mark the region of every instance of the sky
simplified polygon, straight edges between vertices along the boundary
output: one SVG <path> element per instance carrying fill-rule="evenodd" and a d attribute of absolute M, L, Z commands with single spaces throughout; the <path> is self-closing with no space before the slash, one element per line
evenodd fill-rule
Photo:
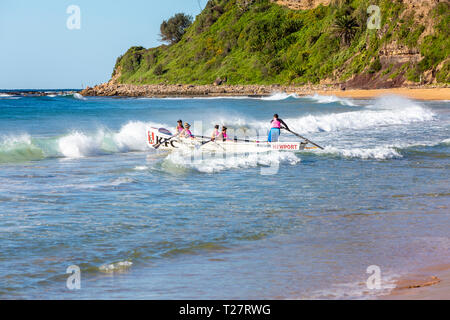
<path fill-rule="evenodd" d="M 159 29 L 161 22 L 179 12 L 187 13 L 194 17 L 200 13 L 202 7 L 206 4 L 206 0 L 167 0 L 163 1 L 147 0 L 112 1 L 102 0 L 42 0 L 38 1 L 28 0 L 0 0 L 0 89 L 51 89 L 70 88 L 74 89 L 99 84 L 109 80 L 117 58 L 132 46 L 154 47 L 160 45 L 159 36 Z M 67 25 L 77 27 L 77 19 L 73 11 L 67 13 L 67 8 L 73 4 L 80 9 L 79 29 L 69 29 Z"/>

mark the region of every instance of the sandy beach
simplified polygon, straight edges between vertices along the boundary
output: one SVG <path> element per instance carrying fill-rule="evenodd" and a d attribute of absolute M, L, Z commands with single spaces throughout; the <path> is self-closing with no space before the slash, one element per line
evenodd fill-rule
<path fill-rule="evenodd" d="M 450 300 L 450 264 L 441 265 L 430 267 L 425 269 L 421 269 L 418 273 L 409 275 L 403 278 L 397 279 L 397 287 L 390 293 L 392 294 L 383 297 L 380 299 L 387 300 Z"/>

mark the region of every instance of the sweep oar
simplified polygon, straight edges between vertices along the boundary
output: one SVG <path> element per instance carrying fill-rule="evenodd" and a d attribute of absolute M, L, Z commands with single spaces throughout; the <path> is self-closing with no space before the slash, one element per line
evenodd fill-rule
<path fill-rule="evenodd" d="M 286 128 L 282 128 L 285 130 L 301 138 L 302 139 L 303 139 L 313 145 L 323 150 L 324 150 L 324 148 L 315 143 L 308 139 L 304 137 L 299 134 L 292 131 Z"/>
<path fill-rule="evenodd" d="M 154 147 L 154 149 L 158 149 L 160 146 L 160 145 L 169 141 L 178 136 L 181 132 L 178 132 L 177 134 L 169 138 L 164 140 L 164 142 L 159 142 L 161 143 L 156 144 L 152 147 Z"/>

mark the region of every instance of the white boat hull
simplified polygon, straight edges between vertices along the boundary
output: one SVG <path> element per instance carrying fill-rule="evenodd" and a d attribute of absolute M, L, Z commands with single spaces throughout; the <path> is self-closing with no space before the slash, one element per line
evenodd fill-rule
<path fill-rule="evenodd" d="M 169 131 L 165 129 L 149 128 L 147 131 L 147 143 L 152 148 L 156 147 L 161 150 L 184 150 L 188 149 L 201 150 L 207 152 L 245 153 L 266 152 L 274 150 L 279 151 L 289 151 L 293 152 L 306 150 L 315 148 L 307 147 L 307 143 L 303 142 L 266 142 L 250 141 L 246 142 L 230 140 L 226 141 L 214 141 L 202 144 L 205 140 L 186 138 L 173 137 Z"/>

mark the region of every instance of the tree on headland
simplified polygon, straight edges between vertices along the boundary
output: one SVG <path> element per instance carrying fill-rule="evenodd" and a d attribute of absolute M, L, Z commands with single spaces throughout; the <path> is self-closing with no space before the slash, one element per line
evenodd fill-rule
<path fill-rule="evenodd" d="M 358 30 L 359 26 L 355 18 L 348 14 L 343 14 L 336 17 L 333 27 L 336 35 L 341 38 L 344 45 L 349 45 L 355 36 Z"/>
<path fill-rule="evenodd" d="M 187 28 L 191 25 L 193 20 L 192 16 L 181 13 L 177 13 L 172 17 L 168 20 L 163 21 L 160 27 L 160 32 L 161 40 L 173 44 L 179 42 L 182 38 L 185 33 Z"/>

